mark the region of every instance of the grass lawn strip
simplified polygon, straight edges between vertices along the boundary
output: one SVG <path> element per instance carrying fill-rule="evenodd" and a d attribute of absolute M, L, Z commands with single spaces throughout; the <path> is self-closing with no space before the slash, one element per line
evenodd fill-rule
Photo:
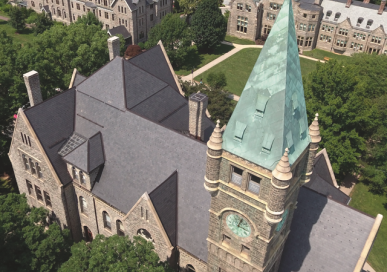
<path fill-rule="evenodd" d="M 246 45 L 255 45 L 255 42 L 250 40 L 244 39 L 242 39 L 235 37 L 227 35 L 226 36 L 225 41 L 237 44 Z"/>
<path fill-rule="evenodd" d="M 352 199 L 349 205 L 350 206 L 374 217 L 378 214 L 382 214 L 384 218 L 383 219 L 378 233 L 370 253 L 368 257 L 367 262 L 378 272 L 387 272 L 387 215 L 387 197 L 380 195 L 376 195 L 370 192 L 368 186 L 362 183 L 358 183 L 354 188 L 351 194 Z"/>
<path fill-rule="evenodd" d="M 200 68 L 209 63 L 217 58 L 234 49 L 234 47 L 229 45 L 221 44 L 214 52 L 206 54 L 202 54 L 195 52 L 191 52 L 191 53 L 188 57 L 186 62 L 184 66 L 180 68 L 175 69 L 176 74 L 181 76 L 185 76 L 190 74 L 193 68 L 196 70 Z M 196 47 L 195 44 L 194 47 Z"/>
<path fill-rule="evenodd" d="M 246 48 L 233 55 L 227 59 L 220 63 L 203 73 L 199 75 L 194 79 L 199 82 L 202 78 L 204 83 L 207 83 L 207 77 L 210 72 L 224 72 L 226 76 L 227 80 L 227 85 L 225 89 L 234 94 L 240 96 L 260 53 L 262 49 L 256 48 Z M 305 76 L 312 71 L 316 69 L 316 62 L 311 60 L 300 58 L 300 60 L 302 75 Z"/>
<path fill-rule="evenodd" d="M 16 29 L 15 29 L 7 22 L 3 20 L 0 20 L 0 31 L 1 31 L 5 30 L 8 36 L 11 36 L 14 40 L 15 42 L 23 44 L 31 41 L 34 36 L 34 35 L 31 29 L 27 28 L 22 31 L 22 33 L 16 33 Z"/>
<path fill-rule="evenodd" d="M 339 61 L 345 61 L 350 57 L 348 56 L 336 54 L 322 50 L 318 49 L 314 49 L 310 51 L 305 51 L 304 50 L 303 55 L 311 57 L 322 60 L 324 60 L 324 57 L 327 57 L 331 59 L 335 59 Z"/>

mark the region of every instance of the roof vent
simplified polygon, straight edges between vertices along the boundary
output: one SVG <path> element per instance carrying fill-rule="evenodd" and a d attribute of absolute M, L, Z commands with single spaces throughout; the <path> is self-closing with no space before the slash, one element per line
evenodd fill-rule
<path fill-rule="evenodd" d="M 362 23 L 364 19 L 363 17 L 359 17 L 357 21 L 357 22 L 356 26 L 360 26 L 361 22 Z"/>
<path fill-rule="evenodd" d="M 257 101 L 256 104 L 256 109 L 255 116 L 262 117 L 263 117 L 267 103 L 270 97 L 263 95 L 258 95 Z"/>
<path fill-rule="evenodd" d="M 295 93 L 294 92 L 292 96 L 293 106 L 293 112 L 294 110 L 293 115 L 299 106 L 298 97 L 297 99 L 297 94 Z"/>
<path fill-rule="evenodd" d="M 306 126 L 305 121 L 302 117 L 299 121 L 300 131 L 300 137 L 301 139 L 303 135 L 306 130 Z"/>
<path fill-rule="evenodd" d="M 262 152 L 268 154 L 270 154 L 272 146 L 274 139 L 274 135 L 270 133 L 265 133 L 264 135 L 264 139 L 262 145 Z"/>
<path fill-rule="evenodd" d="M 339 13 L 338 11 L 335 15 L 334 21 L 337 21 L 341 15 L 340 11 Z"/>
<path fill-rule="evenodd" d="M 331 16 L 332 12 L 331 10 L 328 10 L 326 14 L 326 18 L 329 18 Z"/>
<path fill-rule="evenodd" d="M 370 28 L 371 24 L 372 26 L 373 20 L 371 19 L 369 19 L 367 22 L 366 28 Z"/>
<path fill-rule="evenodd" d="M 242 141 L 245 130 L 247 126 L 245 126 L 247 125 L 241 122 L 237 121 L 236 120 L 236 125 L 234 133 L 234 139 L 240 142 Z"/>

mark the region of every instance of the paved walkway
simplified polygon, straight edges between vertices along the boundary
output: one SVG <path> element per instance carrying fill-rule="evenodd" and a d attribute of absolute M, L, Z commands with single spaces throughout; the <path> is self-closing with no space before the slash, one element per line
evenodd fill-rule
<path fill-rule="evenodd" d="M 10 18 L 2 16 L 0 16 L 0 20 L 2 20 L 6 21 L 10 20 Z"/>
<path fill-rule="evenodd" d="M 243 49 L 248 48 L 263 48 L 263 45 L 244 45 L 236 44 L 225 41 L 221 43 L 228 45 L 236 47 L 235 48 L 202 67 L 197 70 L 193 72 L 193 78 L 194 78 L 223 61 Z M 298 55 L 302 58 L 303 58 L 315 61 L 319 61 L 325 63 L 325 61 L 324 61 L 306 56 L 302 55 Z M 192 81 L 192 74 L 189 74 L 189 75 L 182 77 L 182 81 Z M 233 99 L 237 101 L 239 100 L 239 96 L 233 95 Z"/>

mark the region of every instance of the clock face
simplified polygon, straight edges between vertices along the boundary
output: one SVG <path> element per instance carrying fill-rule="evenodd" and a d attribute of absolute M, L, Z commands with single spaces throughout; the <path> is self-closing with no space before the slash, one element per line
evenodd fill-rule
<path fill-rule="evenodd" d="M 251 232 L 251 228 L 247 221 L 240 216 L 236 214 L 231 214 L 227 216 L 226 221 L 227 226 L 237 235 L 241 237 L 247 237 L 249 236 Z"/>
<path fill-rule="evenodd" d="M 277 232 L 281 230 L 282 229 L 284 224 L 285 224 L 288 214 L 288 210 L 289 209 L 285 210 L 284 214 L 283 214 L 281 222 L 279 222 L 276 228 L 276 230 Z"/>

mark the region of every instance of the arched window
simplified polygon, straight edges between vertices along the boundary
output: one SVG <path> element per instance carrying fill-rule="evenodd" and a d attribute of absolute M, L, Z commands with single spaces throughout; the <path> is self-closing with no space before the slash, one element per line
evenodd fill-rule
<path fill-rule="evenodd" d="M 31 169 L 31 173 L 33 174 L 36 174 L 36 171 L 34 162 L 30 159 L 29 160 L 30 165 Z"/>
<path fill-rule="evenodd" d="M 32 8 L 33 7 L 35 7 L 35 5 L 34 1 L 31 1 Z"/>
<path fill-rule="evenodd" d="M 84 184 L 86 183 L 86 180 L 85 175 L 81 170 L 79 173 L 81 183 Z"/>
<path fill-rule="evenodd" d="M 42 9 L 42 3 L 39 3 L 39 8 Z"/>
<path fill-rule="evenodd" d="M 61 11 L 59 7 L 57 9 L 57 14 L 60 18 L 61 16 Z"/>
<path fill-rule="evenodd" d="M 120 236 L 125 236 L 125 235 L 122 222 L 119 220 L 117 220 L 116 223 L 117 230 L 117 234 Z"/>
<path fill-rule="evenodd" d="M 78 172 L 75 167 L 72 168 L 73 174 L 73 179 L 74 179 L 78 180 L 79 178 Z"/>
<path fill-rule="evenodd" d="M 28 160 L 24 154 L 22 156 L 25 168 L 27 171 L 30 167 L 29 166 L 29 164 Z"/>
<path fill-rule="evenodd" d="M 82 213 L 86 213 L 87 209 L 87 203 L 84 197 L 80 196 L 79 199 L 81 211 Z"/>
<path fill-rule="evenodd" d="M 137 235 L 141 236 L 142 237 L 146 240 L 150 242 L 155 243 L 152 237 L 148 231 L 144 229 L 140 229 L 137 231 Z"/>
<path fill-rule="evenodd" d="M 36 162 L 35 165 L 36 165 L 36 169 L 38 176 L 38 178 L 42 178 L 43 176 L 43 172 L 42 174 L 41 168 L 39 164 L 39 163 Z"/>
<path fill-rule="evenodd" d="M 63 10 L 63 17 L 66 18 L 67 18 L 65 10 Z"/>
<path fill-rule="evenodd" d="M 188 264 L 187 267 L 186 271 L 187 269 L 187 272 L 196 272 L 195 268 L 190 264 Z"/>
<path fill-rule="evenodd" d="M 104 227 L 110 230 L 111 230 L 111 221 L 110 217 L 107 212 L 104 211 L 103 214 Z"/>

